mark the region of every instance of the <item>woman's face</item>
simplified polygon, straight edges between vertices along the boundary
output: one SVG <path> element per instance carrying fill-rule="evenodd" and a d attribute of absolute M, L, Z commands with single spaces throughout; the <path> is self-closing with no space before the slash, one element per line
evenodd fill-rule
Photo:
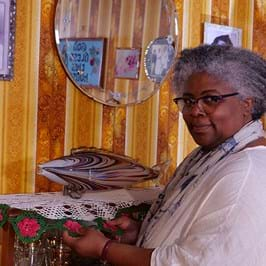
<path fill-rule="evenodd" d="M 183 112 L 183 117 L 193 138 L 197 144 L 208 150 L 214 148 L 236 133 L 241 128 L 247 123 L 252 120 L 251 112 L 252 108 L 252 99 L 241 100 L 238 96 L 230 96 L 232 97 L 225 98 L 216 104 L 211 113 L 206 113 L 201 103 L 195 104 L 189 111 Z M 184 92 L 183 96 L 196 99 L 203 96 L 210 95 L 219 95 L 230 94 L 236 92 L 226 83 L 205 72 L 201 72 L 192 74 L 185 84 Z"/>

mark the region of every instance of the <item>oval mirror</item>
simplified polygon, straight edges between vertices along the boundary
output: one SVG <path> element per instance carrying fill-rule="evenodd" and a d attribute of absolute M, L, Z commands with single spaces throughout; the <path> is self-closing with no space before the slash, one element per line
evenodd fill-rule
<path fill-rule="evenodd" d="M 177 15 L 174 2 L 169 0 L 58 0 L 56 8 L 55 21 L 55 36 L 58 52 L 62 63 L 70 79 L 83 93 L 101 103 L 113 106 L 118 106 L 139 103 L 147 99 L 159 89 L 173 61 L 176 52 L 178 32 Z"/>

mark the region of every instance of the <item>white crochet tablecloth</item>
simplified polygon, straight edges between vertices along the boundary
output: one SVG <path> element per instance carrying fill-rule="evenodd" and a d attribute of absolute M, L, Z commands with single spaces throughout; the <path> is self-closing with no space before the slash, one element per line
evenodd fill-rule
<path fill-rule="evenodd" d="M 50 219 L 58 219 L 67 218 L 78 219 L 87 221 L 91 221 L 98 217 L 102 217 L 104 219 L 113 219 L 119 209 L 141 204 L 142 203 L 152 203 L 157 197 L 160 191 L 159 187 L 151 189 L 123 189 L 103 191 L 97 191 L 84 193 L 80 199 L 74 199 L 67 195 L 63 195 L 63 192 L 52 192 L 28 194 L 14 194 L 0 195 L 0 204 L 6 204 L 13 208 L 35 211 L 39 214 Z"/>

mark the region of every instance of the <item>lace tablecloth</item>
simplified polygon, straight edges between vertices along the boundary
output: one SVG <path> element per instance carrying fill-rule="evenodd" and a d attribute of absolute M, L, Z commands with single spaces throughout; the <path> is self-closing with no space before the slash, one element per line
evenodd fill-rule
<path fill-rule="evenodd" d="M 67 218 L 78 219 L 87 221 L 91 221 L 98 217 L 105 219 L 111 219 L 115 217 L 115 215 L 119 209 L 141 204 L 142 203 L 152 203 L 157 197 L 160 191 L 159 187 L 150 189 L 124 189 L 104 191 L 96 192 L 98 191 L 84 193 L 80 199 L 74 199 L 69 196 L 65 195 L 61 192 L 36 193 L 32 194 L 16 194 L 0 195 L 0 204 L 7 204 L 9 207 L 18 209 L 35 211 L 39 214 L 49 219 L 58 219 Z"/>

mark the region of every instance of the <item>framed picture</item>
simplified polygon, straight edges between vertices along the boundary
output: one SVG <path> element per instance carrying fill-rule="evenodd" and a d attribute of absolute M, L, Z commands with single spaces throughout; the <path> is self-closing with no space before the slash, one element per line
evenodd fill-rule
<path fill-rule="evenodd" d="M 16 0 L 0 0 L 0 80 L 10 80 L 13 78 L 13 74 L 14 68 L 13 69 L 14 61 L 14 51 L 15 29 L 16 6 Z"/>
<path fill-rule="evenodd" d="M 76 83 L 84 87 L 101 87 L 102 83 L 103 73 L 102 74 L 105 46 L 105 42 L 104 38 L 68 38 L 66 39 L 60 39 L 59 46 L 59 51 L 60 57 L 71 79 Z"/>
<path fill-rule="evenodd" d="M 140 56 L 140 49 L 132 48 L 117 48 L 116 50 L 115 71 L 115 78 L 132 79 L 138 79 L 139 74 Z"/>
<path fill-rule="evenodd" d="M 148 78 L 157 83 L 160 83 L 166 75 L 169 69 L 173 62 L 175 54 L 175 50 L 174 48 L 172 39 L 168 37 L 160 37 L 150 42 L 150 43 L 147 48 L 145 53 L 144 64 L 145 68 L 145 72 Z"/>
<path fill-rule="evenodd" d="M 227 45 L 231 45 L 237 47 L 241 47 L 242 45 L 242 29 L 233 27 L 215 24 L 214 24 L 206 22 L 204 24 L 204 43 L 206 44 Z"/>

